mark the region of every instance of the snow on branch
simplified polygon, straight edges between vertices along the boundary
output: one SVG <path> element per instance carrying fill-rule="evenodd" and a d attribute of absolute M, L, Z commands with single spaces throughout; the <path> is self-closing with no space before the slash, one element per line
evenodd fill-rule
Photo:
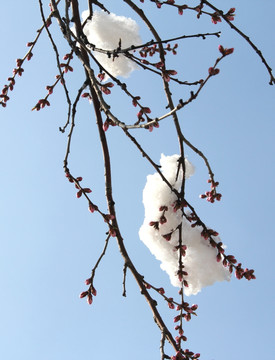
<path fill-rule="evenodd" d="M 114 76 L 119 76 L 128 77 L 132 71 L 137 70 L 139 66 L 122 54 L 116 56 L 118 57 L 111 56 L 111 52 L 118 48 L 125 47 L 129 47 L 133 45 L 138 45 L 143 44 L 139 35 L 139 28 L 137 23 L 133 19 L 122 16 L 115 15 L 113 12 L 109 14 L 103 11 L 95 11 L 93 15 L 92 20 L 88 20 L 83 30 L 89 42 L 97 47 L 102 49 L 106 53 L 95 52 L 94 55 L 103 67 Z M 89 15 L 89 11 L 87 10 L 81 14 L 84 21 Z M 106 51 L 110 51 L 109 55 L 107 54 Z"/>
<path fill-rule="evenodd" d="M 191 223 L 183 215 L 183 210 L 176 207 L 177 200 L 177 196 L 161 178 L 159 174 L 147 175 L 147 181 L 143 193 L 143 201 L 145 209 L 145 217 L 144 222 L 140 229 L 139 234 L 140 238 L 149 249 L 161 263 L 161 268 L 167 272 L 170 277 L 171 284 L 177 287 L 182 287 L 182 280 L 185 284 L 184 291 L 186 295 L 194 295 L 201 291 L 202 288 L 211 285 L 217 281 L 230 280 L 230 274 L 227 268 L 224 267 L 221 262 L 217 262 L 217 250 L 210 245 L 208 240 L 204 239 L 201 234 L 203 230 L 201 226 L 192 227 Z M 180 155 L 166 156 L 162 154 L 160 162 L 163 175 L 168 180 L 175 190 L 179 191 L 182 180 L 183 174 L 182 170 L 178 171 Z M 194 172 L 194 166 L 185 158 L 185 179 L 189 178 Z M 180 281 L 179 276 L 179 257 L 182 256 L 182 260 L 184 267 L 184 276 Z M 182 238 L 180 241 L 179 228 L 180 224 L 182 227 Z M 219 242 L 218 236 L 213 236 L 214 239 Z M 178 250 L 181 242 L 181 251 Z"/>

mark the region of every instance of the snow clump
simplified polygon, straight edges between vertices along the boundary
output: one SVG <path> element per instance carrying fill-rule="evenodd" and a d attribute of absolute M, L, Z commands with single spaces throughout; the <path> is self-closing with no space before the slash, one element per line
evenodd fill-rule
<path fill-rule="evenodd" d="M 145 209 L 145 217 L 144 222 L 140 229 L 139 234 L 141 240 L 149 249 L 156 258 L 161 261 L 160 267 L 168 273 L 172 285 L 178 287 L 182 287 L 177 274 L 179 267 L 179 251 L 175 251 L 175 247 L 179 245 L 179 230 L 174 231 L 182 222 L 182 245 L 187 245 L 186 255 L 182 258 L 184 269 L 188 274 L 182 278 L 188 282 L 188 287 L 184 287 L 184 291 L 185 295 L 194 295 L 201 291 L 202 288 L 211 285 L 217 281 L 230 280 L 230 273 L 221 263 L 216 261 L 217 250 L 210 245 L 208 240 L 206 240 L 201 236 L 202 226 L 191 227 L 191 223 L 184 217 L 182 217 L 182 209 L 174 211 L 174 205 L 177 199 L 176 195 L 161 178 L 159 174 L 147 175 L 147 181 L 143 193 L 143 201 Z M 175 189 L 179 191 L 183 176 L 182 167 L 177 178 L 179 155 L 165 156 L 162 153 L 160 162 L 162 173 L 172 186 Z M 194 172 L 194 166 L 185 158 L 185 179 L 189 178 Z M 168 207 L 164 215 L 167 221 L 162 222 L 160 221 L 163 211 L 159 210 L 165 206 Z M 212 236 L 216 243 L 220 241 L 219 236 Z M 170 240 L 165 239 L 163 235 L 171 234 Z M 152 222 L 158 222 L 158 226 L 152 226 Z"/>
<path fill-rule="evenodd" d="M 122 16 L 118 16 L 113 13 L 109 14 L 103 11 L 94 11 L 92 19 L 88 20 L 83 30 L 89 42 L 99 48 L 106 50 L 112 51 L 118 48 L 121 39 L 121 47 L 126 48 L 132 45 L 138 45 L 143 44 L 139 35 L 139 28 L 137 23 L 133 19 Z M 115 58 L 111 57 L 109 58 L 107 54 L 101 53 L 95 51 L 94 55 L 104 68 L 114 76 L 128 77 L 132 71 L 138 69 L 138 66 L 132 61 L 122 54 Z M 85 10 L 82 14 L 83 22 L 89 15 L 89 11 Z"/>

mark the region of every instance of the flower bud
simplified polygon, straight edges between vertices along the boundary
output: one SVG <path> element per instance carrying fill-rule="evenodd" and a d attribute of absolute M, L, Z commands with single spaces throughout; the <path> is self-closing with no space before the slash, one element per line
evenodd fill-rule
<path fill-rule="evenodd" d="M 88 292 L 86 291 L 84 292 L 82 292 L 79 296 L 79 298 L 83 298 L 87 296 L 88 294 Z"/>
<path fill-rule="evenodd" d="M 217 68 L 210 67 L 208 70 L 210 76 L 214 76 L 218 74 L 218 73 L 221 71 Z"/>
<path fill-rule="evenodd" d="M 116 237 L 116 233 L 115 229 L 111 228 L 109 231 L 110 236 L 112 237 Z"/>
<path fill-rule="evenodd" d="M 92 304 L 93 300 L 92 295 L 90 294 L 88 294 L 87 298 L 87 302 L 90 306 Z"/>
<path fill-rule="evenodd" d="M 79 198 L 82 196 L 82 190 L 80 190 L 76 193 L 76 197 Z"/>
<path fill-rule="evenodd" d="M 97 294 L 97 292 L 95 288 L 93 287 L 92 286 L 91 291 L 92 295 L 96 296 Z"/>
<path fill-rule="evenodd" d="M 156 290 L 160 293 L 159 294 L 163 295 L 165 292 L 165 291 L 162 287 Z"/>
<path fill-rule="evenodd" d="M 85 283 L 86 285 L 90 285 L 91 283 L 91 278 L 87 279 L 86 278 Z"/>

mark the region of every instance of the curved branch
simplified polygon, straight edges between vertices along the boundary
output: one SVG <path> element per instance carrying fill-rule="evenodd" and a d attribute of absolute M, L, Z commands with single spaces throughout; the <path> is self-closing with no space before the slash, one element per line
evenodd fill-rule
<path fill-rule="evenodd" d="M 117 242 L 122 256 L 124 259 L 126 265 L 131 271 L 140 289 L 142 294 L 146 299 L 153 313 L 154 318 L 161 331 L 164 331 L 167 339 L 176 351 L 178 350 L 178 346 L 175 341 L 172 335 L 166 326 L 162 318 L 157 309 L 157 305 L 154 299 L 152 299 L 142 280 L 143 278 L 136 269 L 129 256 L 125 247 L 123 239 L 119 229 L 119 226 L 116 217 L 115 204 L 113 199 L 112 188 L 111 167 L 109 151 L 106 136 L 103 127 L 103 123 L 100 110 L 100 103 L 95 90 L 90 82 L 89 86 L 91 91 L 97 123 L 103 154 L 105 170 L 105 188 L 107 204 L 109 213 L 115 217 L 112 221 L 112 225 L 115 230 Z M 75 20 L 76 29 L 77 33 L 82 31 L 77 0 L 72 0 L 73 16 Z M 82 61 L 89 61 L 87 53 L 85 53 L 83 49 L 81 49 Z"/>
<path fill-rule="evenodd" d="M 226 23 L 242 37 L 244 38 L 257 54 L 260 58 L 267 70 L 270 76 L 270 80 L 269 84 L 271 85 L 275 84 L 275 78 L 272 72 L 272 68 L 270 67 L 262 54 L 262 53 L 257 47 L 250 39 L 247 35 L 246 35 L 230 21 L 227 18 L 222 11 L 217 8 L 209 2 L 205 0 L 202 0 L 202 3 L 206 4 L 208 6 L 216 12 L 223 18 Z"/>

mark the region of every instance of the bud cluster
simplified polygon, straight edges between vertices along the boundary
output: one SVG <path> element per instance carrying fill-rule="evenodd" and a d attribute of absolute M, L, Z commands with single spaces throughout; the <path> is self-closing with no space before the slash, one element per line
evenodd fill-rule
<path fill-rule="evenodd" d="M 187 246 L 181 243 L 181 239 L 178 243 L 178 245 L 174 246 L 173 251 L 177 251 L 179 254 L 179 262 L 177 274 L 179 280 L 185 287 L 189 287 L 187 280 L 183 278 L 189 275 L 188 274 L 184 269 L 184 266 L 182 262 L 182 257 L 185 257 L 187 248 Z M 159 207 L 159 212 L 160 210 L 161 214 L 158 221 L 153 221 L 149 222 L 149 226 L 153 226 L 156 230 L 160 230 L 160 226 L 166 224 L 167 222 L 167 216 L 165 216 L 165 214 L 168 210 L 168 206 L 164 205 L 163 205 Z M 160 235 L 165 239 L 168 243 L 171 239 L 173 234 L 174 233 L 179 229 L 180 225 L 178 225 L 175 229 L 171 229 L 171 231 L 165 234 Z M 175 212 L 186 205 L 186 201 L 176 201 L 176 203 L 172 203 L 173 212 Z M 177 203 L 177 207 L 175 204 Z"/>
<path fill-rule="evenodd" d="M 156 44 L 151 45 L 153 46 L 144 46 L 139 52 L 139 53 L 142 58 L 146 58 L 148 54 L 151 57 L 157 53 L 161 52 L 160 51 L 159 46 Z M 168 43 L 164 49 L 164 55 L 168 54 L 166 53 L 168 52 L 172 52 L 173 56 L 177 54 L 176 49 L 178 48 L 178 44 L 177 43 L 173 46 L 172 46 Z"/>
<path fill-rule="evenodd" d="M 78 190 L 75 197 L 80 198 L 83 194 L 87 194 L 92 192 L 93 191 L 89 188 L 84 188 L 80 186 L 80 182 L 84 179 L 81 177 L 74 178 L 68 170 L 67 172 L 66 170 L 65 175 L 68 179 L 68 181 L 75 184 L 75 188 Z M 92 212 L 98 210 L 96 206 L 88 199 L 89 201 L 89 211 Z M 92 206 L 93 210 L 93 211 L 91 209 Z"/>
<path fill-rule="evenodd" d="M 52 94 L 55 87 L 60 80 L 60 82 L 63 86 L 64 84 L 64 80 L 60 74 L 59 74 L 54 77 L 56 77 L 56 81 L 52 85 L 48 85 L 47 84 L 46 89 L 48 92 L 44 99 L 40 99 L 37 103 L 32 109 L 38 111 L 46 106 L 50 106 L 50 102 L 48 101 L 48 97 Z M 67 60 L 67 63 L 61 63 L 60 66 L 60 71 L 62 71 L 62 75 L 63 74 L 68 72 L 69 71 L 73 72 L 73 69 L 69 64 L 71 60 L 71 59 L 73 59 L 72 51 L 71 53 L 65 54 L 66 55 L 62 58 L 65 60 Z M 61 68 L 65 68 L 62 70 L 61 69 Z"/>
<path fill-rule="evenodd" d="M 190 321 L 192 316 L 192 315 L 197 316 L 196 311 L 199 306 L 195 304 L 191 305 L 183 300 L 183 290 L 181 289 L 179 290 L 179 294 L 181 298 L 181 303 L 175 302 L 173 298 L 165 296 L 165 291 L 163 287 L 157 288 L 147 282 L 143 280 L 144 285 L 147 290 L 152 288 L 160 294 L 164 298 L 170 310 L 175 310 L 180 313 L 174 317 L 174 323 L 178 323 L 175 325 L 175 329 L 179 334 L 175 336 L 175 340 L 178 346 L 179 352 L 178 354 L 185 354 L 187 357 L 177 357 L 184 359 L 191 359 L 195 360 L 199 358 L 200 354 L 195 354 L 187 349 L 188 350 L 181 350 L 181 342 L 187 341 L 187 337 L 184 334 L 183 325 L 182 320 Z M 176 359 L 176 357 L 171 357 L 171 359 Z"/>
<path fill-rule="evenodd" d="M 138 121 L 135 123 L 138 124 L 141 122 L 144 122 L 145 120 L 144 116 L 145 116 L 148 122 L 152 120 L 147 114 L 150 114 L 151 113 L 151 109 L 148 107 L 142 107 L 142 105 L 138 113 L 137 114 Z M 155 126 L 154 124 L 154 126 L 158 127 L 158 123 L 157 122 Z M 139 98 L 138 96 L 137 98 Z M 151 130 L 152 132 L 152 129 Z"/>
<path fill-rule="evenodd" d="M 79 296 L 79 298 L 83 298 L 87 297 L 87 302 L 90 306 L 92 304 L 93 300 L 93 296 L 96 296 L 97 294 L 97 292 L 92 283 L 92 278 L 90 278 L 85 281 L 86 286 L 87 285 L 90 285 L 88 290 L 87 291 L 83 291 Z"/>
<path fill-rule="evenodd" d="M 215 200 L 220 201 L 223 194 L 217 193 L 216 188 L 218 187 L 219 183 L 220 182 L 216 182 L 212 179 L 208 179 L 207 183 L 211 183 L 211 190 L 204 193 L 206 194 L 200 194 L 200 198 L 205 199 L 205 197 L 207 201 L 214 204 Z"/>
<path fill-rule="evenodd" d="M 165 204 L 164 206 L 160 206 L 159 210 L 161 213 L 161 214 L 158 221 L 151 221 L 149 224 L 149 225 L 154 227 L 157 230 L 159 230 L 159 225 L 162 225 L 166 223 L 167 222 L 167 218 L 165 216 L 165 212 L 168 211 L 168 208 Z M 168 242 L 171 238 L 171 236 L 173 232 L 172 230 L 171 233 L 163 235 L 163 236 Z"/>
<path fill-rule="evenodd" d="M 176 355 L 171 357 L 171 360 L 197 360 L 200 356 L 200 354 L 198 353 L 196 354 L 188 349 L 184 349 L 186 350 L 176 352 Z"/>
<path fill-rule="evenodd" d="M 5 84 L 0 95 L 1 100 L 0 102 L 2 106 L 2 107 L 6 107 L 6 104 L 9 99 L 8 93 L 9 91 L 13 91 L 15 83 L 15 75 L 22 76 L 24 70 L 22 67 L 22 65 L 25 59 L 30 60 L 32 56 L 32 53 L 30 52 L 22 59 L 20 58 L 16 59 L 16 63 L 17 67 L 13 69 L 13 76 L 8 78 L 9 84 Z"/>
<path fill-rule="evenodd" d="M 107 118 L 103 124 L 103 130 L 106 132 L 111 124 L 111 126 L 116 126 L 115 122 L 109 118 Z"/>
<path fill-rule="evenodd" d="M 105 84 L 100 86 L 100 90 L 105 94 L 107 95 L 111 94 L 111 90 L 108 88 L 111 88 L 115 85 L 111 82 L 109 82 Z"/>

